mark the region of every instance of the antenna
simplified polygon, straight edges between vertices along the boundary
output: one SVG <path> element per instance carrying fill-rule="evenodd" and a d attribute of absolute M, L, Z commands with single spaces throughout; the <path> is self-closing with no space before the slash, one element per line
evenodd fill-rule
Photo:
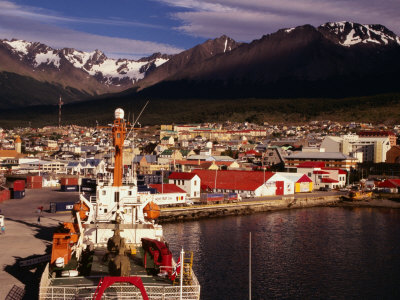
<path fill-rule="evenodd" d="M 129 132 L 126 134 L 125 139 L 126 140 L 133 131 L 133 140 L 134 138 L 134 127 L 137 123 L 141 115 L 147 106 L 149 102 L 150 101 L 147 101 L 136 119 L 136 121 L 134 117 L 134 112 L 132 115 L 133 123 Z M 133 162 L 133 158 L 131 164 L 131 173 L 133 177 L 133 181 L 136 182 L 137 178 L 136 177 L 136 166 Z M 134 141 L 132 144 L 132 156 L 134 152 Z M 129 118 L 129 115 L 128 116 Z"/>
<path fill-rule="evenodd" d="M 133 123 L 130 130 L 126 136 L 126 138 L 125 138 L 126 140 L 134 129 L 134 126 L 137 124 L 139 119 L 147 106 L 149 102 L 150 101 L 147 101 L 136 119 L 135 121 L 133 116 Z"/>
<path fill-rule="evenodd" d="M 61 108 L 64 103 L 62 101 L 61 96 L 60 94 L 58 106 L 59 106 L 59 112 L 58 125 L 59 129 L 61 126 Z"/>

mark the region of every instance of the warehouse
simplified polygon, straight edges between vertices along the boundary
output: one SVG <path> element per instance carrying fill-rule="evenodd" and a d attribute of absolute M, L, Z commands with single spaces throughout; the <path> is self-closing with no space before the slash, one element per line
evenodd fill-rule
<path fill-rule="evenodd" d="M 212 192 L 227 193 L 231 192 L 240 194 L 243 197 L 254 197 L 280 195 L 287 195 L 294 194 L 294 189 L 295 183 L 290 176 L 285 176 L 281 175 L 289 173 L 275 173 L 271 172 L 249 171 L 223 170 L 225 171 L 215 170 L 194 170 L 191 172 L 198 175 L 201 180 L 201 188 L 203 192 Z"/>

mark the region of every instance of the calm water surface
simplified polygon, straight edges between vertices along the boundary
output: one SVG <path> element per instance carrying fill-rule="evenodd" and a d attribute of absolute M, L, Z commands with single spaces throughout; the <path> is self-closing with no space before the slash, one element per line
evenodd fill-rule
<path fill-rule="evenodd" d="M 249 232 L 252 232 L 252 299 L 400 299 L 400 210 L 388 209 L 353 208 L 310 208 L 266 213 L 247 216 L 220 218 L 180 223 L 164 224 L 164 233 L 177 260 L 181 246 L 194 252 L 194 269 L 201 285 L 201 300 L 220 299 L 248 299 Z"/>

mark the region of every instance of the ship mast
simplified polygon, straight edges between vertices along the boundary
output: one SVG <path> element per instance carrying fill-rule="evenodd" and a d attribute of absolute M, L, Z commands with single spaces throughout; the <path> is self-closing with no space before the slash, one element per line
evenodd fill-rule
<path fill-rule="evenodd" d="M 124 118 L 124 112 L 121 108 L 115 109 L 115 118 L 112 129 L 113 138 L 113 142 L 115 149 L 115 158 L 113 176 L 113 186 L 115 187 L 122 186 L 123 170 L 123 148 L 126 132 L 126 126 Z"/>

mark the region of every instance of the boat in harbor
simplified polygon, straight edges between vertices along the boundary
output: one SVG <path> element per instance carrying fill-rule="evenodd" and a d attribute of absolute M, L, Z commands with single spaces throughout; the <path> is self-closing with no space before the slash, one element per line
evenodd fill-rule
<path fill-rule="evenodd" d="M 365 191 L 361 190 L 355 191 L 353 190 L 349 192 L 349 199 L 353 201 L 370 200 L 372 196 L 372 192 L 370 191 Z"/>
<path fill-rule="evenodd" d="M 176 264 L 166 241 L 164 239 L 162 226 L 156 223 L 160 210 L 151 196 L 141 197 L 138 192 L 136 173 L 132 168 L 129 176 L 124 175 L 123 157 L 123 148 L 128 125 L 124 118 L 124 112 L 121 108 L 115 110 L 115 119 L 111 127 L 112 131 L 114 151 L 113 177 L 97 180 L 96 195 L 92 196 L 81 193 L 73 208 L 74 222 L 63 223 L 53 236 L 51 259 L 40 278 L 39 300 L 62 299 L 110 299 L 179 299 L 196 300 L 200 299 L 200 285 L 192 269 L 193 255 L 181 251 L 180 258 Z"/>

